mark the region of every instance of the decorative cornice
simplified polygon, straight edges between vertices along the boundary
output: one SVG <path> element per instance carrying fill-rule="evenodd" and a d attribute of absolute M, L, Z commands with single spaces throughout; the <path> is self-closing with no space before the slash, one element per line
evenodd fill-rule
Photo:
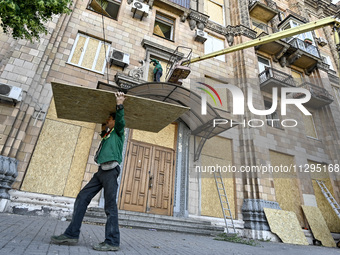
<path fill-rule="evenodd" d="M 205 28 L 222 35 L 225 36 L 228 42 L 229 46 L 231 46 L 232 45 L 234 40 L 234 36 L 241 36 L 239 35 L 245 36 L 252 39 L 255 39 L 257 33 L 253 30 L 243 25 L 231 26 L 229 25 L 226 27 L 209 20 L 209 16 L 199 12 L 193 10 L 192 9 L 188 15 L 188 18 L 190 29 L 193 30 L 197 27 L 197 28 L 202 30 Z"/>
<path fill-rule="evenodd" d="M 190 12 L 187 17 L 189 22 L 190 29 L 193 30 L 197 27 L 198 28 L 202 30 L 205 28 L 208 22 L 209 16 L 205 14 L 201 13 L 191 9 Z"/>
<path fill-rule="evenodd" d="M 146 39 L 143 39 L 141 43 L 143 47 L 147 50 L 151 50 L 154 52 L 160 52 L 164 53 L 161 55 L 168 55 L 167 57 L 174 54 L 179 57 L 182 58 L 184 54 L 182 53 L 176 52 L 178 53 L 174 53 L 175 51 L 175 50 L 161 45 Z"/>

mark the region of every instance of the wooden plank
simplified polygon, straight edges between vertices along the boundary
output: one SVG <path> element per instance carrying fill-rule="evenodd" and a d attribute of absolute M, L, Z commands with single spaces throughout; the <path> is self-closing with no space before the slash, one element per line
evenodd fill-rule
<path fill-rule="evenodd" d="M 55 103 L 58 118 L 73 120 L 96 123 L 105 123 L 110 113 L 115 111 L 116 99 L 114 93 L 109 91 L 88 88 L 52 82 L 52 87 Z M 168 125 L 176 120 L 190 108 L 130 95 L 126 95 L 124 103 L 126 127 L 136 129 L 153 132 L 158 132 Z"/>
<path fill-rule="evenodd" d="M 300 226 L 299 222 L 295 213 L 290 211 L 279 210 L 267 208 L 264 208 L 265 215 L 267 219 L 269 225 L 272 232 L 278 235 L 279 238 L 285 243 L 305 245 L 309 245 L 309 244 Z"/>
<path fill-rule="evenodd" d="M 320 210 L 318 207 L 306 206 L 302 205 L 302 208 L 315 239 L 320 241 L 321 242 L 323 246 L 330 247 L 336 247 L 336 245 L 330 231 L 327 226 L 326 222 L 322 215 Z"/>

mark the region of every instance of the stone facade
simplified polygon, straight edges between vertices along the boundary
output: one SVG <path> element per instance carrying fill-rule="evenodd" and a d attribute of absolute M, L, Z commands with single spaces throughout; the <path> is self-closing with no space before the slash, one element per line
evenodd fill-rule
<path fill-rule="evenodd" d="M 83 1 L 75 0 L 71 15 L 56 17 L 48 23 L 49 33 L 43 36 L 39 42 L 31 43 L 24 40 L 14 40 L 8 35 L 0 34 L 0 83 L 23 88 L 23 100 L 15 106 L 7 101 L 0 101 L 0 148 L 1 156 L 15 159 L 18 163 L 17 170 L 18 175 L 12 187 L 15 191 L 14 206 L 20 205 L 20 196 L 26 197 L 33 192 L 64 197 L 75 197 L 77 193 L 90 179 L 97 168 L 93 158 L 100 141 L 99 134 L 100 126 L 59 120 L 55 115 L 53 97 L 50 82 L 55 81 L 98 89 L 98 82 L 126 88 L 148 81 L 152 68 L 149 64 L 150 58 L 157 58 L 165 64 L 177 46 L 184 46 L 192 49 L 193 58 L 207 53 L 204 44 L 194 40 L 196 29 L 204 30 L 211 37 L 222 42 L 224 48 L 246 42 L 258 36 L 254 23 L 261 23 L 270 34 L 289 14 L 300 20 L 313 21 L 339 12 L 339 6 L 331 5 L 329 0 L 311 1 L 279 0 L 274 7 L 279 14 L 265 23 L 252 15 L 250 8 L 254 1 L 243 0 L 217 1 L 224 16 L 222 25 L 210 20 L 209 0 L 192 0 L 189 9 L 167 0 L 157 1 L 148 1 L 150 8 L 149 15 L 136 19 L 131 11 L 131 1 L 121 1 L 116 20 L 90 9 L 89 0 Z M 338 202 L 340 197 L 340 175 L 334 171 L 320 177 L 311 175 L 306 165 L 340 166 L 340 99 L 339 74 L 339 56 L 330 27 L 323 27 L 312 33 L 314 39 L 322 37 L 328 42 L 322 47 L 315 44 L 316 48 L 326 59 L 311 57 L 304 52 L 295 54 L 287 42 L 281 42 L 286 47 L 280 52 L 270 53 L 270 49 L 265 47 L 249 48 L 226 55 L 224 61 L 214 58 L 192 64 L 190 78 L 183 81 L 183 87 L 197 92 L 191 81 L 213 79 L 218 84 L 228 82 L 239 87 L 245 95 L 252 89 L 254 108 L 265 110 L 264 101 L 272 102 L 273 94 L 260 88 L 259 81 L 259 56 L 269 62 L 270 67 L 287 75 L 300 74 L 304 82 L 312 83 L 328 91 L 334 99 L 332 103 L 319 108 L 307 107 L 313 114 L 312 122 L 308 122 L 297 108 L 289 105 L 286 116 L 280 115 L 280 119 L 296 119 L 298 125 L 294 128 L 267 125 L 266 116 L 258 116 L 249 111 L 246 104 L 244 116 L 234 116 L 240 124 L 220 134 L 217 138 L 222 145 L 216 147 L 207 141 L 199 161 L 194 161 L 195 138 L 181 120 L 177 124 L 175 153 L 176 163 L 173 186 L 173 215 L 183 217 L 192 215 L 206 217 L 220 217 L 221 208 L 214 202 L 209 205 L 208 200 L 217 194 L 207 196 L 204 192 L 215 192 L 216 187 L 210 176 L 195 173 L 196 166 L 223 164 L 232 165 L 239 169 L 243 166 L 254 167 L 267 165 L 278 166 L 295 166 L 296 172 L 294 176 L 251 172 L 226 176 L 227 192 L 230 196 L 235 219 L 248 222 L 245 227 L 257 230 L 269 230 L 263 221 L 262 207 L 269 206 L 298 212 L 300 205 L 308 205 L 313 201 L 322 204 L 312 180 L 317 178 L 325 180 Z M 76 45 L 80 44 L 80 37 L 88 41 L 79 52 L 90 49 L 99 41 L 108 43 L 102 49 L 108 54 L 115 50 L 129 54 L 129 65 L 123 68 L 116 65 L 109 65 L 101 71 L 74 62 Z M 72 145 L 60 142 L 55 144 L 74 146 L 74 153 L 68 156 L 69 163 L 57 165 L 55 171 L 62 171 L 62 178 L 53 181 L 53 172 L 43 171 L 48 159 L 41 157 L 44 146 L 48 146 L 48 131 L 56 129 L 60 126 L 72 137 Z M 172 36 L 167 40 L 154 31 L 156 15 L 162 15 L 172 22 Z M 265 125 L 256 128 L 241 125 L 253 119 L 260 119 Z M 233 112 L 232 94 L 224 91 L 226 95 L 227 111 Z M 294 184 L 295 197 L 288 201 L 282 199 L 293 194 L 284 190 Z M 311 66 L 297 61 L 309 58 L 318 64 Z M 333 232 L 340 232 L 340 223 L 334 223 Z M 312 129 L 316 132 L 314 137 L 305 135 Z M 300 224 L 305 228 L 305 222 L 301 213 Z M 56 155 L 49 155 L 58 159 L 56 164 L 64 160 Z M 268 6 L 271 1 L 258 1 Z M 99 203 L 100 194 L 93 200 Z M 260 213 L 257 206 L 246 206 L 259 203 Z M 125 149 L 131 140 L 131 136 L 126 142 Z M 327 208 L 324 213 L 333 214 Z M 181 57 L 185 53 L 178 53 L 177 57 Z M 50 187 L 42 190 L 42 186 Z M 50 173 L 44 177 L 44 172 Z M 45 184 L 39 186 L 39 181 Z M 44 201 L 48 200 L 44 194 Z"/>

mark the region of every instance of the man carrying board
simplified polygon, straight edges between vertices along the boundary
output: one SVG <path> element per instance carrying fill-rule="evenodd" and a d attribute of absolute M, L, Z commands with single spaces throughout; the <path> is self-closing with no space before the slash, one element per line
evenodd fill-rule
<path fill-rule="evenodd" d="M 105 238 L 104 242 L 94 245 L 93 249 L 101 251 L 115 251 L 119 250 L 120 240 L 120 235 L 118 221 L 118 210 L 116 202 L 116 197 L 118 186 L 117 180 L 120 170 L 119 164 L 121 163 L 124 140 L 124 130 L 125 124 L 123 103 L 125 99 L 123 92 L 115 92 L 116 100 L 116 113 L 111 113 L 101 134 L 102 140 L 95 156 L 95 162 L 99 164 L 99 168 L 87 185 L 80 191 L 75 201 L 73 214 L 71 222 L 63 234 L 51 237 L 52 242 L 60 244 L 74 244 L 78 242 L 80 233 L 80 229 L 87 207 L 95 195 L 104 187 L 105 212 L 107 216 L 107 220 L 105 228 Z"/>

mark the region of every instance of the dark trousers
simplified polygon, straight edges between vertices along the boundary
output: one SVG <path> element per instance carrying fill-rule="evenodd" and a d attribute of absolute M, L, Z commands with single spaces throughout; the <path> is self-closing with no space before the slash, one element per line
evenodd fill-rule
<path fill-rule="evenodd" d="M 154 81 L 159 82 L 160 82 L 160 79 L 162 75 L 162 70 L 158 70 L 155 74 L 154 72 Z"/>
<path fill-rule="evenodd" d="M 90 181 L 79 193 L 75 201 L 73 214 L 71 223 L 63 234 L 70 238 L 79 238 L 81 224 L 87 208 L 93 197 L 104 187 L 104 193 L 105 205 L 104 209 L 107 216 L 107 220 L 105 228 L 105 243 L 115 246 L 119 246 L 120 242 L 120 235 L 118 223 L 118 210 L 116 202 L 116 197 L 118 185 L 117 180 L 120 171 L 120 167 L 118 165 L 116 168 L 109 170 L 104 171 L 99 167 L 98 172 L 94 174 L 94 175 Z"/>

